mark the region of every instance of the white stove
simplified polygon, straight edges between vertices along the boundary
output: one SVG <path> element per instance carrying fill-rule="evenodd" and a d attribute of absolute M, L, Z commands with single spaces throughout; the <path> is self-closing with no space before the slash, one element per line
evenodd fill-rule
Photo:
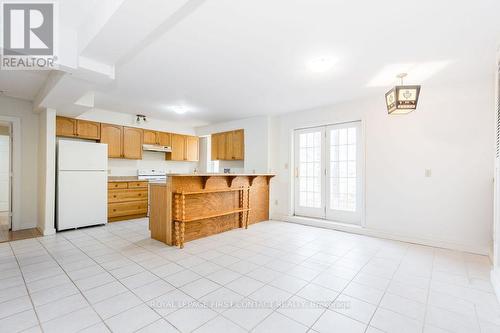
<path fill-rule="evenodd" d="M 137 171 L 138 179 L 139 180 L 146 180 L 150 182 L 165 182 L 167 177 L 166 175 L 166 171 L 165 170 L 155 169 L 141 169 Z M 150 208 L 150 190 L 148 185 L 148 211 L 147 215 L 149 218 Z"/>
<path fill-rule="evenodd" d="M 141 169 L 137 171 L 138 178 L 139 180 L 158 181 L 165 181 L 167 177 L 166 175 L 166 171 L 165 170 L 157 169 Z"/>

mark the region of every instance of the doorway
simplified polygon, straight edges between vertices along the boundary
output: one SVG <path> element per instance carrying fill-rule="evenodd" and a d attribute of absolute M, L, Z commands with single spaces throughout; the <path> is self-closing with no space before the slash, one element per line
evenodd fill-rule
<path fill-rule="evenodd" d="M 299 216 L 319 218 L 339 222 L 360 225 L 362 220 L 363 202 L 363 151 L 361 125 L 360 121 L 296 130 L 294 134 L 294 163 L 295 167 L 294 196 L 295 200 L 294 213 Z"/>
<path fill-rule="evenodd" d="M 12 229 L 12 185 L 12 127 L 10 123 L 0 122 L 0 231 L 5 232 Z"/>

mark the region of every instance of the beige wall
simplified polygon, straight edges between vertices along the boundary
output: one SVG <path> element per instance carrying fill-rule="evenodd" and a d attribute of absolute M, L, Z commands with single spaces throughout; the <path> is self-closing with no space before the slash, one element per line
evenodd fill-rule
<path fill-rule="evenodd" d="M 20 119 L 21 126 L 20 133 L 21 148 L 19 184 L 20 186 L 20 202 L 18 214 L 19 218 L 19 222 L 14 224 L 12 229 L 16 230 L 36 227 L 37 223 L 37 216 L 38 171 L 38 160 L 39 116 L 32 111 L 32 104 L 30 102 L 8 97 L 0 97 L 0 116 L 12 117 Z M 12 203 L 16 208 L 16 202 Z"/>

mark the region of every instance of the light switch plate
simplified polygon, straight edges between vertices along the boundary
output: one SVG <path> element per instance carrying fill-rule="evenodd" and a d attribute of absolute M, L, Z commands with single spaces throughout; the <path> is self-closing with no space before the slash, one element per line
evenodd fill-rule
<path fill-rule="evenodd" d="M 425 169 L 425 177 L 431 177 L 432 175 L 432 170 L 430 169 Z"/>

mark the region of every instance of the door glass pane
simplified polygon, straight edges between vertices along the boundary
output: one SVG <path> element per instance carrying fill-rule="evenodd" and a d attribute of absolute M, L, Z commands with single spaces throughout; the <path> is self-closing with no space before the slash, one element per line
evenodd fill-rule
<path fill-rule="evenodd" d="M 304 207 L 321 208 L 321 162 L 322 136 L 320 131 L 317 132 L 303 133 L 299 135 L 299 175 L 298 179 L 299 185 L 299 205 Z"/>
<path fill-rule="evenodd" d="M 355 212 L 357 208 L 356 206 L 357 200 L 356 195 L 357 181 L 357 176 L 356 172 L 357 166 L 357 127 L 347 127 L 345 128 L 332 129 L 330 133 L 330 141 L 329 145 L 330 153 L 330 209 Z"/>

